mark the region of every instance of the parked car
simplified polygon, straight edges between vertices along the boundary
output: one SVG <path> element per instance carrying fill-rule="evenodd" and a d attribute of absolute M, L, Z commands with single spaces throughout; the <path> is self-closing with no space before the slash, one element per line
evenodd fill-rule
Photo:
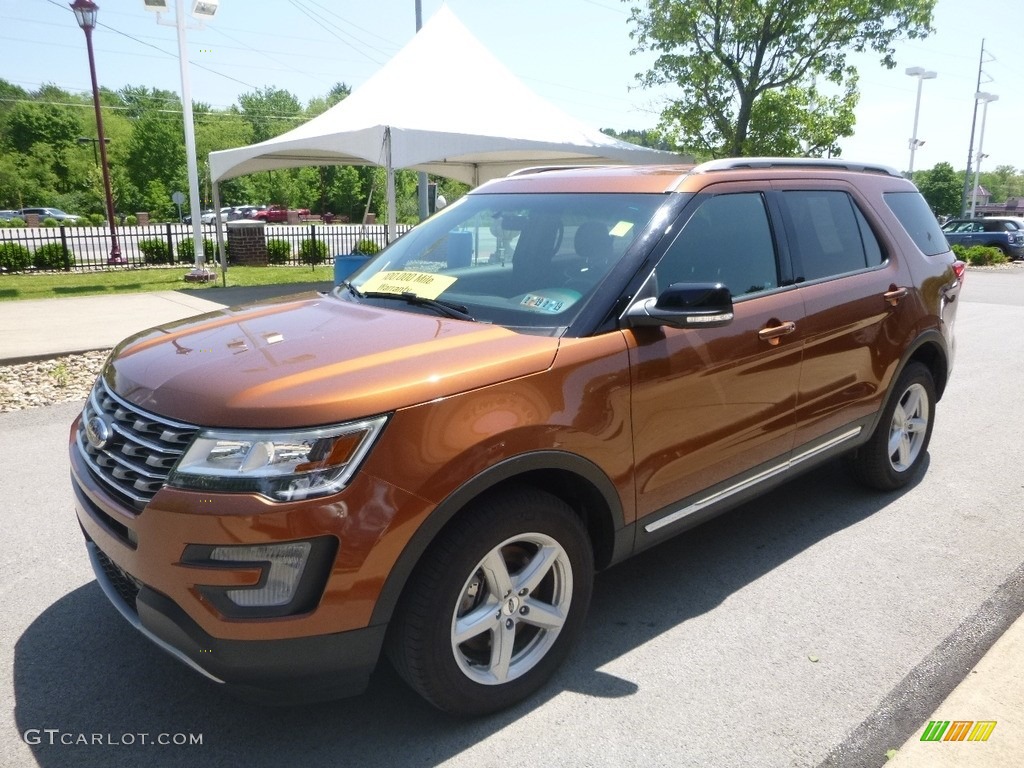
<path fill-rule="evenodd" d="M 271 206 L 267 208 L 256 210 L 253 214 L 253 218 L 271 223 L 286 223 L 288 220 L 288 213 L 294 213 L 301 219 L 310 216 L 310 210 L 306 208 L 292 209 L 281 206 Z"/>
<path fill-rule="evenodd" d="M 44 207 L 37 207 L 33 208 L 23 208 L 20 212 L 22 219 L 28 214 L 38 214 L 41 220 L 47 218 L 52 218 L 62 223 L 73 224 L 78 222 L 81 217 L 66 213 L 60 209 Z"/>
<path fill-rule="evenodd" d="M 208 210 L 201 215 L 201 222 L 204 224 L 211 224 L 216 222 L 216 212 L 212 210 Z M 233 209 L 232 207 L 221 207 L 221 217 L 223 221 L 229 220 L 229 215 Z"/>
<path fill-rule="evenodd" d="M 941 227 L 950 245 L 961 245 L 966 247 L 983 246 L 999 248 L 1007 257 L 1015 260 L 1024 258 L 1024 219 L 1009 217 L 987 217 L 974 219 L 952 219 Z"/>
<path fill-rule="evenodd" d="M 200 217 L 201 223 L 211 223 L 215 213 L 210 209 L 201 210 Z M 191 213 L 182 217 L 182 223 L 187 224 L 192 224 L 192 218 Z M 210 221 L 206 221 L 209 217 Z"/>
<path fill-rule="evenodd" d="M 583 630 L 594 574 L 840 455 L 861 483 L 887 492 L 907 485 L 923 473 L 936 410 L 953 366 L 953 326 L 964 274 L 920 192 L 895 170 L 830 161 L 741 158 L 686 168 L 596 167 L 525 172 L 484 184 L 402 236 L 334 290 L 231 309 L 136 334 L 114 349 L 69 437 L 77 512 L 96 577 L 117 610 L 157 645 L 210 679 L 276 701 L 359 693 L 383 651 L 410 686 L 441 709 L 475 716 L 520 702 L 548 680 Z"/>
<path fill-rule="evenodd" d="M 14 218 L 21 218 L 21 212 L 17 210 L 0 210 L 0 219 L 10 220 Z"/>

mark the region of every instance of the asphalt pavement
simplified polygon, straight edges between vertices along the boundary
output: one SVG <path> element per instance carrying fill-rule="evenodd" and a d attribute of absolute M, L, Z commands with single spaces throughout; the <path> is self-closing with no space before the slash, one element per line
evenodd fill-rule
<path fill-rule="evenodd" d="M 329 727 L 352 738 L 353 750 L 339 764 L 403 764 L 397 743 L 416 744 L 415 764 L 444 765 L 892 765 L 898 768 L 1024 765 L 1024 556 L 1020 556 L 1019 513 L 1024 492 L 1018 460 L 994 477 L 991 469 L 1014 440 L 1019 447 L 1020 423 L 1011 429 L 997 420 L 1016 412 L 1022 343 L 998 338 L 1024 321 L 1024 269 L 1002 272 L 969 271 L 960 309 L 960 348 L 950 390 L 941 403 L 929 472 L 912 494 L 928 490 L 928 506 L 941 506 L 945 497 L 957 514 L 931 531 L 936 509 L 917 522 L 919 533 L 890 534 L 894 514 L 909 521 L 922 512 L 909 502 L 848 502 L 828 495 L 836 479 L 827 468 L 812 475 L 812 493 L 836 504 L 841 521 L 785 517 L 794 499 L 779 490 L 764 502 L 780 516 L 780 526 L 826 526 L 803 544 L 770 527 L 751 535 L 750 551 L 762 551 L 768 538 L 768 563 L 747 574 L 746 541 L 722 534 L 734 524 L 761 526 L 754 514 L 737 511 L 602 576 L 595 596 L 595 620 L 603 622 L 557 682 L 572 699 L 569 702 L 553 693 L 476 726 L 457 725 L 424 711 L 385 676 L 357 703 L 327 709 L 281 711 L 281 733 L 267 735 L 278 717 L 261 714 L 220 721 L 222 707 L 238 707 L 219 694 L 207 697 L 197 710 L 208 714 L 224 731 L 219 736 L 262 740 L 269 755 L 286 758 L 290 727 L 307 739 Z M 57 521 L 47 514 L 0 553 L 3 614 L 15 617 L 0 633 L 0 644 L 14 658 L 0 679 L 0 700 L 14 705 L 1 724 L 0 765 L 94 764 L 99 757 L 46 752 L 46 744 L 33 744 L 25 732 L 34 728 L 45 739 L 45 728 L 97 729 L 95 723 L 71 705 L 89 707 L 93 690 L 108 709 L 101 714 L 106 730 L 144 718 L 151 727 L 177 727 L 183 710 L 196 706 L 205 683 L 160 657 L 130 630 L 102 626 L 89 619 L 105 608 L 76 542 L 61 532 L 73 515 L 63 508 Z M 113 346 L 119 339 L 154 325 L 229 306 L 305 290 L 329 290 L 329 283 L 0 302 L 0 364 Z M 753 611 L 778 611 L 775 620 L 784 623 L 788 604 L 776 596 L 779 589 L 800 592 L 794 603 L 814 602 L 816 611 L 793 617 L 796 627 L 815 620 L 824 638 L 830 630 L 859 635 L 864 670 L 830 670 L 828 640 L 808 648 L 791 675 L 767 648 L 746 646 L 743 635 L 761 635 Z M 830 718 L 817 743 L 813 734 L 796 734 L 802 716 L 810 723 L 816 708 L 758 692 L 767 684 L 743 681 L 747 669 L 736 664 L 776 664 L 771 681 L 785 687 L 817 666 L 826 679 L 827 699 L 855 701 L 857 715 Z M 0 443 L 28 467 L 54 461 L 30 444 L 42 424 L 58 441 L 77 408 L 74 404 L 0 416 Z M 866 561 L 846 585 L 830 583 L 829 574 L 839 561 L 823 560 L 823 547 L 879 525 L 860 557 Z M 798 740 L 802 747 L 761 753 L 752 734 L 734 760 L 701 760 L 688 751 L 697 738 L 739 741 L 759 722 L 762 742 Z M 894 582 L 881 592 L 912 615 L 864 628 L 844 620 L 850 611 L 864 611 L 871 579 Z M 46 503 L 51 494 L 45 483 L 20 480 L 8 467 L 3 496 L 19 500 L 5 505 L 1 526 Z M 115 711 L 119 705 L 101 692 L 110 683 L 120 692 L 127 683 L 106 677 L 150 675 L 167 705 L 134 700 L 138 711 Z M 930 566 L 932 554 L 949 558 L 945 546 L 962 546 L 951 565 L 935 557 L 932 594 L 905 604 L 901 586 Z M 641 591 L 678 573 L 701 582 L 684 609 L 680 597 L 629 592 L 623 581 Z M 544 753 L 528 759 L 528 741 L 516 745 L 539 711 L 545 714 L 543 726 L 566 736 L 544 738 Z M 629 717 L 633 731 L 603 746 L 609 735 L 591 732 L 587 716 Z M 912 624 L 926 625 L 942 639 L 888 659 L 886 649 L 905 643 Z M 696 661 L 677 651 L 705 623 L 714 643 Z M 671 660 L 653 673 L 636 657 L 672 639 Z M 919 562 L 903 563 L 891 539 L 917 536 Z M 951 421 L 966 412 L 982 414 L 967 424 L 963 444 L 972 446 L 965 456 L 957 438 L 948 435 Z M 701 730 L 685 731 L 692 708 L 723 709 L 713 726 L 698 720 Z M 132 667 L 67 654 L 67 645 L 112 656 L 125 654 Z M 134 765 L 147 752 L 134 750 L 103 752 L 106 765 Z M 22 548 L 38 547 L 40 541 L 60 542 L 45 549 L 44 561 L 19 565 Z M 657 707 L 656 727 L 618 707 Z M 73 574 L 65 587 L 54 584 L 46 569 L 63 563 Z M 985 411 L 974 407 L 981 399 L 1005 396 L 1008 410 Z M 362 728 L 397 740 L 375 751 Z M 180 753 L 173 764 L 207 764 L 194 753 Z M 732 604 L 733 614 L 720 626 L 714 608 Z M 1009 565 L 993 567 L 997 557 L 986 549 L 1007 551 Z M 373 717 L 407 719 L 382 730 Z M 970 501 L 956 500 L 962 483 L 974 489 Z M 678 555 L 702 564 L 703 572 L 672 559 Z M 935 606 L 955 607 L 941 623 Z M 237 756 L 231 749 L 216 753 L 232 765 Z M 987 338 L 984 356 L 968 344 Z M 151 753 L 150 764 L 162 764 L 166 752 Z M 743 699 L 743 684 L 750 685 L 751 705 Z M 575 748 L 580 761 L 556 750 Z M 719 572 L 716 557 L 733 563 Z M 31 585 L 32 601 L 17 596 Z"/>

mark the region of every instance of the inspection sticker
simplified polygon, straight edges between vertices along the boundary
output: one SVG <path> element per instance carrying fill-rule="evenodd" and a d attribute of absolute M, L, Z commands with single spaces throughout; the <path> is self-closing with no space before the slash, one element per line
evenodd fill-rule
<path fill-rule="evenodd" d="M 562 310 L 565 305 L 566 301 L 528 294 L 520 301 L 520 305 L 533 309 L 549 313 L 556 313 Z"/>
<path fill-rule="evenodd" d="M 364 293 L 375 292 L 394 294 L 412 293 L 420 298 L 435 299 L 457 281 L 456 277 L 420 272 L 396 270 L 379 272 L 371 277 L 359 286 L 360 291 Z"/>

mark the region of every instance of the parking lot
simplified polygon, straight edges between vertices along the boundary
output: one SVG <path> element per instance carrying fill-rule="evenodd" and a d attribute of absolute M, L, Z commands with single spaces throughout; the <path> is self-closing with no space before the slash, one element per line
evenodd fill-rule
<path fill-rule="evenodd" d="M 539 696 L 507 712 L 477 720 L 454 720 L 427 707 L 383 664 L 368 693 L 357 699 L 291 708 L 263 708 L 239 702 L 166 656 L 135 632 L 114 610 L 94 583 L 73 511 L 66 453 L 67 429 L 81 404 L 70 404 L 0 415 L 0 450 L 9 462 L 0 476 L 4 549 L 0 556 L 3 621 L 0 627 L 1 766 L 87 766 L 303 765 L 316 766 L 877 766 L 906 740 L 1024 606 L 1024 554 L 1020 546 L 1024 490 L 1019 454 L 1024 420 L 1018 405 L 1024 333 L 1024 269 L 969 272 L 959 308 L 955 373 L 940 404 L 924 480 L 901 492 L 881 495 L 863 490 L 833 463 L 599 576 L 586 632 L 574 655 Z M 964 718 L 999 717 L 1000 713 L 965 713 Z"/>

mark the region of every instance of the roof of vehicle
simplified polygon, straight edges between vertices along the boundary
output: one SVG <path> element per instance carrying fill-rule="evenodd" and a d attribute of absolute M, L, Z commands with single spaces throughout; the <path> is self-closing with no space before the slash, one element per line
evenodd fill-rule
<path fill-rule="evenodd" d="M 886 166 L 835 159 L 746 157 L 720 159 L 696 165 L 655 165 L 633 166 L 618 165 L 546 166 L 518 170 L 506 177 L 487 182 L 473 193 L 567 193 L 571 192 L 594 193 L 663 193 L 678 190 L 687 178 L 722 174 L 722 180 L 765 176 L 766 172 L 777 178 L 799 178 L 813 175 L 817 178 L 839 178 L 853 174 L 868 175 L 910 186 L 909 182 L 896 170 Z"/>

